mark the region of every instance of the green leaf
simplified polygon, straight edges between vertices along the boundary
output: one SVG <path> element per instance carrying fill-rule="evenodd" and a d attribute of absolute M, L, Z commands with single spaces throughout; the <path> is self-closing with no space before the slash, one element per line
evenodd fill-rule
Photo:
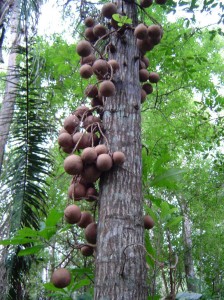
<path fill-rule="evenodd" d="M 45 289 L 51 291 L 53 291 L 58 292 L 56 291 L 61 292 L 62 292 L 66 294 L 67 293 L 63 290 L 65 289 L 58 288 L 54 286 L 51 282 L 47 282 L 49 283 L 45 283 L 44 286 Z"/>
<path fill-rule="evenodd" d="M 14 239 L 10 239 L 2 240 L 1 239 L 0 244 L 5 246 L 10 245 L 18 245 L 27 244 L 38 241 L 36 239 L 22 238 L 12 238 Z"/>
<path fill-rule="evenodd" d="M 160 216 L 162 220 L 166 219 L 169 215 L 170 217 L 171 212 L 170 214 L 170 207 L 168 203 L 164 201 L 161 203 L 161 212 Z"/>
<path fill-rule="evenodd" d="M 179 181 L 182 179 L 182 175 L 187 172 L 185 171 L 187 170 L 172 168 L 168 170 L 163 172 L 162 174 L 157 176 L 151 181 L 151 185 L 154 186 L 166 186 L 173 187 L 173 182 Z"/>
<path fill-rule="evenodd" d="M 42 245 L 38 245 L 24 249 L 25 250 L 20 250 L 18 254 L 18 256 L 23 256 L 35 254 L 39 252 L 40 250 L 44 248 L 44 247 L 43 243 Z"/>
<path fill-rule="evenodd" d="M 17 236 L 20 237 L 18 236 L 25 237 L 35 237 L 39 236 L 39 232 L 28 227 L 25 227 L 23 228 L 17 232 Z"/>
<path fill-rule="evenodd" d="M 52 227 L 47 227 L 39 232 L 39 234 L 43 237 L 48 240 L 57 232 L 57 228 L 54 226 Z"/>
<path fill-rule="evenodd" d="M 48 227 L 49 227 L 57 225 L 57 224 L 60 220 L 63 217 L 64 213 L 60 211 L 57 211 L 56 209 L 52 209 L 54 210 L 51 210 L 45 222 L 47 228 Z"/>
<path fill-rule="evenodd" d="M 91 284 L 91 280 L 89 279 L 84 279 L 82 280 L 81 280 L 77 283 L 75 284 L 73 290 L 77 290 L 85 286 L 87 286 Z"/>
<path fill-rule="evenodd" d="M 168 223 L 164 226 L 167 228 L 172 228 L 178 226 L 181 222 L 183 218 L 182 216 L 179 216 L 177 217 L 172 218 L 169 222 L 166 222 Z"/>

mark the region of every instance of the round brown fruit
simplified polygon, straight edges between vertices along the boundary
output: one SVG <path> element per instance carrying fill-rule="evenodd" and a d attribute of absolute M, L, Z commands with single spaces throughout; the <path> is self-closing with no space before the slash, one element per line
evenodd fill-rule
<path fill-rule="evenodd" d="M 98 94 L 98 90 L 96 85 L 93 85 L 91 84 L 87 86 L 85 90 L 85 95 L 88 97 L 93 98 L 97 96 Z"/>
<path fill-rule="evenodd" d="M 152 216 L 147 215 L 145 216 L 144 217 L 144 228 L 147 229 L 152 229 L 153 228 L 155 224 L 152 218 L 150 217 Z"/>
<path fill-rule="evenodd" d="M 117 61 L 113 59 L 111 60 L 109 60 L 108 63 L 112 68 L 114 73 L 116 73 L 119 69 L 119 65 Z"/>
<path fill-rule="evenodd" d="M 88 243 L 89 242 L 91 244 L 96 244 L 97 236 L 97 224 L 93 222 L 94 223 L 90 223 L 85 229 L 85 237 Z"/>
<path fill-rule="evenodd" d="M 85 57 L 82 57 L 81 61 L 81 65 L 86 64 L 93 65 L 94 61 L 96 60 L 96 56 L 93 54 L 91 54 Z"/>
<path fill-rule="evenodd" d="M 84 40 L 80 41 L 77 45 L 76 50 L 79 56 L 84 57 L 86 57 L 90 55 L 92 51 L 92 49 L 91 44 L 87 41 Z"/>
<path fill-rule="evenodd" d="M 83 163 L 81 157 L 77 155 L 73 154 L 72 154 L 65 158 L 64 163 L 64 168 L 67 173 L 71 175 L 73 175 L 80 174 L 83 170 Z"/>
<path fill-rule="evenodd" d="M 149 72 L 145 69 L 141 69 L 139 72 L 139 78 L 140 82 L 144 82 L 148 80 L 149 78 Z"/>
<path fill-rule="evenodd" d="M 97 155 L 103 154 L 107 154 L 108 152 L 108 148 L 105 146 L 107 145 L 101 144 L 99 146 L 98 144 L 95 148 L 96 153 L 97 151 Z"/>
<path fill-rule="evenodd" d="M 143 40 L 137 39 L 137 45 L 139 49 L 142 53 L 144 53 L 148 51 L 151 51 L 154 47 L 154 45 L 151 38 L 149 36 L 147 39 Z"/>
<path fill-rule="evenodd" d="M 80 221 L 76 224 L 81 228 L 86 228 L 89 224 L 93 222 L 93 218 L 91 214 L 91 213 L 84 211 L 82 213 L 81 211 L 81 216 Z"/>
<path fill-rule="evenodd" d="M 73 148 L 74 146 L 73 140 L 71 135 L 70 134 L 65 132 L 66 133 L 61 133 L 58 138 L 58 143 L 61 147 L 68 148 Z"/>
<path fill-rule="evenodd" d="M 81 105 L 82 106 L 78 106 L 75 111 L 74 114 L 75 115 L 80 119 L 82 118 L 83 114 L 89 115 L 88 114 L 89 108 L 87 106 Z"/>
<path fill-rule="evenodd" d="M 158 73 L 152 72 L 149 74 L 149 81 L 152 83 L 158 83 L 160 79 L 160 75 L 159 77 Z"/>
<path fill-rule="evenodd" d="M 95 42 L 97 39 L 98 38 L 94 35 L 93 28 L 91 27 L 89 27 L 85 29 L 84 35 L 88 41 L 93 42 Z"/>
<path fill-rule="evenodd" d="M 94 187 L 90 187 L 87 189 L 86 196 L 87 201 L 91 202 L 96 200 L 96 196 L 98 195 L 97 191 Z"/>
<path fill-rule="evenodd" d="M 97 152 L 96 154 L 95 148 L 91 147 L 88 147 L 84 149 L 81 155 L 81 157 L 84 163 L 87 164 L 91 164 L 95 161 L 97 157 Z"/>
<path fill-rule="evenodd" d="M 119 151 L 115 151 L 112 156 L 113 162 L 115 165 L 119 165 L 123 164 L 125 160 L 125 156 L 123 152 Z"/>
<path fill-rule="evenodd" d="M 73 136 L 73 141 L 75 145 L 76 149 L 77 150 L 82 149 L 84 148 L 83 141 L 83 137 L 84 133 L 80 132 L 76 132 Z"/>
<path fill-rule="evenodd" d="M 72 183 L 69 188 L 68 193 L 69 198 L 74 199 L 72 200 L 78 201 L 84 198 L 85 198 L 86 194 L 86 188 L 83 184 L 76 182 L 74 183 Z"/>
<path fill-rule="evenodd" d="M 51 281 L 55 287 L 60 288 L 64 288 L 68 286 L 70 284 L 71 280 L 71 275 L 69 271 L 67 269 L 63 268 L 58 268 L 60 269 L 55 270 L 52 275 L 51 280 Z"/>
<path fill-rule="evenodd" d="M 102 82 L 101 82 L 99 86 L 99 92 L 102 96 L 106 97 L 110 97 L 114 95 L 115 95 L 116 89 L 114 84 L 110 80 L 106 80 Z"/>
<path fill-rule="evenodd" d="M 147 95 L 146 91 L 143 89 L 141 89 L 141 103 L 144 103 L 146 99 Z"/>
<path fill-rule="evenodd" d="M 106 171 L 110 170 L 113 164 L 113 162 L 111 156 L 108 154 L 100 154 L 97 158 L 96 165 L 99 170 L 103 172 Z"/>
<path fill-rule="evenodd" d="M 153 91 L 153 86 L 149 83 L 145 83 L 142 87 L 143 89 L 146 93 L 147 94 L 151 94 Z"/>
<path fill-rule="evenodd" d="M 96 181 L 100 178 L 101 172 L 96 166 L 97 165 L 94 164 L 90 165 L 86 165 L 82 173 L 82 175 L 83 179 L 90 183 L 92 183 Z"/>
<path fill-rule="evenodd" d="M 167 0 L 156 0 L 155 2 L 158 4 L 162 5 L 166 3 Z"/>
<path fill-rule="evenodd" d="M 147 31 L 147 27 L 142 23 L 138 25 L 137 26 L 134 31 L 134 34 L 136 38 L 142 40 L 146 38 L 148 33 Z"/>
<path fill-rule="evenodd" d="M 160 26 L 158 25 L 152 24 L 154 25 L 150 25 L 148 28 L 148 35 L 154 39 L 155 39 L 159 37 L 161 37 L 162 33 L 162 30 Z"/>
<path fill-rule="evenodd" d="M 86 117 L 83 123 L 83 127 L 88 131 L 91 131 L 92 130 L 90 125 L 91 125 L 95 124 L 97 127 L 98 122 L 100 125 L 101 121 L 100 118 L 92 115 L 87 117 Z"/>
<path fill-rule="evenodd" d="M 105 35 L 106 35 L 107 31 L 106 27 L 100 24 L 98 24 L 93 27 L 93 32 L 96 37 L 101 37 Z"/>
<path fill-rule="evenodd" d="M 107 61 L 106 61 L 102 59 L 99 59 L 95 61 L 92 67 L 93 69 L 94 74 L 96 74 L 98 76 L 103 78 L 103 77 L 108 71 L 108 65 Z"/>
<path fill-rule="evenodd" d="M 104 4 L 101 11 L 103 16 L 108 19 L 111 19 L 113 14 L 116 14 L 117 12 L 117 6 L 113 3 L 107 3 L 105 4 Z"/>
<path fill-rule="evenodd" d="M 64 211 L 64 216 L 67 223 L 71 224 L 75 224 L 79 222 L 81 218 L 81 210 L 78 206 L 74 205 L 69 205 L 69 207 L 68 205 Z"/>
<path fill-rule="evenodd" d="M 80 250 L 82 254 L 82 255 L 87 257 L 92 255 L 94 251 L 94 248 L 90 246 L 86 245 L 84 246 L 82 246 Z"/>
<path fill-rule="evenodd" d="M 79 72 L 80 72 L 80 76 L 85 79 L 89 79 L 93 74 L 93 71 L 91 66 L 87 64 L 85 64 L 81 66 Z"/>
<path fill-rule="evenodd" d="M 95 21 L 94 20 L 92 17 L 87 17 L 84 21 L 84 23 L 86 27 L 90 27 L 94 26 Z"/>
<path fill-rule="evenodd" d="M 153 0 L 141 0 L 140 2 L 140 6 L 144 8 L 147 8 L 151 6 L 153 2 Z"/>
<path fill-rule="evenodd" d="M 146 68 L 150 67 L 149 66 L 149 60 L 145 55 L 144 57 L 143 55 L 142 60 L 145 64 Z"/>
<path fill-rule="evenodd" d="M 69 115 L 69 116 L 65 118 L 64 123 L 64 127 L 67 132 L 71 134 L 73 133 L 75 129 L 79 126 L 79 119 L 74 115 Z"/>

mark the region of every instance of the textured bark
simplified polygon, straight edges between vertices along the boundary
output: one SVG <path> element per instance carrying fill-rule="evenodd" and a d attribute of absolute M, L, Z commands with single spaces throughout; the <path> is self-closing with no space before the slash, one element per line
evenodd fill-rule
<path fill-rule="evenodd" d="M 19 78 L 16 69 L 16 58 L 17 54 L 16 51 L 18 47 L 20 39 L 20 35 L 18 32 L 18 28 L 20 16 L 20 0 L 15 0 L 12 7 L 11 18 L 11 25 L 12 43 L 11 51 L 9 56 L 8 67 L 8 71 L 6 81 L 6 86 L 5 93 L 0 113 L 0 173 L 2 167 L 5 145 L 6 145 L 11 123 L 13 118 L 14 106 L 16 96 L 16 92 Z"/>
<path fill-rule="evenodd" d="M 1 170 L 3 161 L 5 145 L 6 145 L 10 127 L 12 121 L 16 94 L 16 90 L 18 81 L 18 77 L 16 71 L 16 50 L 18 46 L 19 42 L 18 28 L 20 13 L 20 1 L 7 1 L 8 6 L 13 3 L 11 14 L 11 22 L 10 27 L 13 40 L 12 41 L 12 45 L 8 63 L 8 70 L 5 93 L 0 113 L 0 174 Z M 5 262 L 7 255 L 7 248 L 3 248 L 1 251 L 0 262 L 0 299 L 5 299 L 7 292 L 8 285 L 7 280 L 7 272 Z M 0 233 L 0 239 L 6 236 L 6 232 L 9 232 L 9 228 L 4 228 Z M 9 226 L 11 224 L 9 222 L 5 222 L 5 226 Z M 3 19 L 3 13 L 5 13 L 5 9 L 3 12 L 1 10 L 1 16 Z"/>
<path fill-rule="evenodd" d="M 188 291 L 195 292 L 196 292 L 195 277 L 192 249 L 192 241 L 191 234 L 192 230 L 191 223 L 189 216 L 189 210 L 186 203 L 185 203 L 183 199 L 181 199 L 181 203 L 180 204 L 183 216 L 183 229 L 184 249 L 184 259 L 185 269 L 186 279 Z"/>
<path fill-rule="evenodd" d="M 119 62 L 120 68 L 119 72 L 114 78 L 116 89 L 116 95 L 106 99 L 103 120 L 105 135 L 109 143 L 109 148 L 112 153 L 117 150 L 125 152 L 126 160 L 123 166 L 114 168 L 104 175 L 100 182 L 99 211 L 98 231 L 96 261 L 95 282 L 95 291 L 94 300 L 107 299 L 142 300 L 147 299 L 146 269 L 143 233 L 144 233 L 143 224 L 141 175 L 142 171 L 141 162 L 141 129 L 140 106 L 139 61 L 139 53 L 136 46 L 136 41 L 133 35 L 133 30 L 129 29 L 122 35 L 118 35 L 112 40 L 117 50 L 110 58 L 115 59 Z M 136 20 L 136 5 L 123 3 L 125 12 L 132 20 L 135 25 Z M 117 1 L 120 8 L 121 6 L 121 1 Z"/>

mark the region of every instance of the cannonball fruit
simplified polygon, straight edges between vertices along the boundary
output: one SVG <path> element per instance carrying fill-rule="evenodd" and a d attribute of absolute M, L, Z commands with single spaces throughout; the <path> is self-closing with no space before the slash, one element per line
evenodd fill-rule
<path fill-rule="evenodd" d="M 165 4 L 167 0 L 155 0 L 156 3 L 161 5 Z"/>
<path fill-rule="evenodd" d="M 93 163 L 96 159 L 97 158 L 97 154 L 94 148 L 92 147 L 88 147 L 84 149 L 81 155 L 81 157 L 84 163 L 89 164 Z"/>
<path fill-rule="evenodd" d="M 77 224 L 78 226 L 82 228 L 86 228 L 89 224 L 93 222 L 93 218 L 91 214 L 89 212 L 83 211 L 82 213 L 81 211 L 81 216 L 80 220 Z"/>
<path fill-rule="evenodd" d="M 108 61 L 108 63 L 112 68 L 114 73 L 116 73 L 119 69 L 119 65 L 117 61 L 112 59 Z"/>
<path fill-rule="evenodd" d="M 108 19 L 111 19 L 113 14 L 116 14 L 117 12 L 117 6 L 113 3 L 107 3 L 105 4 L 104 4 L 101 11 L 103 16 Z"/>
<path fill-rule="evenodd" d="M 80 72 L 80 76 L 85 79 L 86 79 L 90 78 L 93 74 L 93 71 L 91 66 L 87 64 L 83 64 L 85 65 L 82 65 L 79 71 Z"/>
<path fill-rule="evenodd" d="M 63 132 L 65 133 L 61 133 L 58 138 L 58 144 L 62 147 L 68 148 L 72 148 L 74 145 L 72 137 L 69 133 Z"/>
<path fill-rule="evenodd" d="M 87 41 L 94 42 L 97 40 L 97 37 L 94 35 L 93 28 L 89 27 L 87 29 L 86 27 L 84 34 L 86 38 L 87 39 L 89 40 Z"/>
<path fill-rule="evenodd" d="M 85 95 L 88 97 L 94 98 L 95 97 L 98 95 L 98 90 L 96 85 L 93 85 L 91 84 L 87 86 L 85 90 Z"/>
<path fill-rule="evenodd" d="M 93 27 L 93 32 L 96 37 L 101 37 L 105 35 L 106 35 L 107 31 L 106 27 L 100 24 L 98 24 Z"/>
<path fill-rule="evenodd" d="M 145 69 L 141 69 L 139 72 L 139 78 L 140 82 L 144 82 L 148 80 L 149 78 L 149 72 Z"/>
<path fill-rule="evenodd" d="M 84 21 L 85 26 L 88 27 L 93 27 L 95 22 L 93 18 L 91 17 L 87 17 Z"/>
<path fill-rule="evenodd" d="M 52 275 L 51 280 L 51 281 L 55 287 L 60 288 L 64 288 L 68 286 L 70 284 L 71 280 L 71 275 L 69 271 L 67 269 L 63 268 L 58 268 L 60 269 L 55 270 Z"/>
<path fill-rule="evenodd" d="M 87 41 L 84 40 L 80 41 L 77 45 L 76 50 L 79 56 L 85 57 L 90 55 L 92 51 L 92 49 L 91 44 Z"/>
<path fill-rule="evenodd" d="M 64 215 L 66 222 L 70 224 L 74 224 L 79 222 L 81 218 L 81 210 L 78 206 L 74 205 L 69 205 L 69 207 L 68 205 L 64 211 Z"/>
<path fill-rule="evenodd" d="M 91 54 L 85 57 L 82 57 L 81 61 L 81 65 L 86 64 L 88 64 L 92 66 L 92 65 L 96 59 L 96 56 L 93 54 Z"/>
<path fill-rule="evenodd" d="M 99 59 L 95 61 L 92 67 L 94 74 L 98 75 L 96 76 L 101 76 L 103 77 L 108 71 L 108 65 L 107 61 L 106 61 L 102 59 Z"/>
<path fill-rule="evenodd" d="M 119 165 L 123 164 L 125 160 L 125 156 L 123 152 L 119 151 L 115 151 L 112 156 L 113 162 L 115 165 Z"/>
<path fill-rule="evenodd" d="M 142 40 L 146 38 L 148 33 L 147 28 L 142 22 L 141 24 L 137 25 L 136 29 L 135 27 L 134 33 L 135 37 L 141 40 Z"/>
<path fill-rule="evenodd" d="M 141 103 L 144 103 L 146 99 L 147 95 L 146 91 L 143 89 L 141 89 Z"/>
<path fill-rule="evenodd" d="M 83 245 L 85 246 L 82 246 L 80 250 L 82 254 L 82 255 L 87 257 L 92 255 L 94 251 L 94 248 L 88 245 Z"/>
<path fill-rule="evenodd" d="M 115 95 L 116 89 L 114 84 L 110 80 L 106 80 L 101 83 L 100 82 L 99 88 L 99 92 L 102 96 L 106 97 L 110 97 L 114 95 Z"/>
<path fill-rule="evenodd" d="M 70 185 L 71 189 L 72 197 L 69 197 L 77 201 L 83 198 L 85 198 L 86 194 L 86 187 L 82 184 L 77 182 Z"/>
<path fill-rule="evenodd" d="M 71 175 L 81 174 L 81 173 L 83 170 L 83 162 L 79 155 L 72 154 L 65 158 L 64 163 L 64 168 L 67 173 Z"/>
<path fill-rule="evenodd" d="M 140 6 L 144 8 L 148 8 L 149 7 L 153 4 L 153 0 L 141 0 L 140 2 Z"/>
<path fill-rule="evenodd" d="M 101 144 L 99 146 L 98 144 L 95 148 L 95 152 L 96 150 L 97 155 L 103 154 L 107 154 L 108 152 L 108 148 L 105 146 L 107 145 Z"/>
<path fill-rule="evenodd" d="M 85 237 L 88 243 L 89 242 L 91 244 L 96 244 L 97 236 L 97 224 L 93 222 L 89 224 L 85 229 Z"/>
<path fill-rule="evenodd" d="M 144 83 L 142 87 L 143 89 L 146 93 L 147 94 L 151 94 L 153 91 L 153 86 L 149 83 L 145 83 L 145 85 Z"/>
<path fill-rule="evenodd" d="M 110 170 L 113 164 L 113 162 L 111 156 L 108 154 L 100 154 L 97 158 L 96 165 L 99 170 L 103 172 L 106 171 Z"/>
<path fill-rule="evenodd" d="M 81 175 L 82 175 L 83 179 L 90 183 L 92 183 L 98 180 L 101 174 L 101 171 L 97 168 L 95 164 L 90 164 L 92 165 L 86 165 Z"/>
<path fill-rule="evenodd" d="M 72 134 L 77 127 L 78 127 L 79 123 L 79 119 L 74 115 L 69 115 L 69 116 L 65 118 L 64 122 L 64 126 L 65 130 L 69 133 Z"/>
<path fill-rule="evenodd" d="M 145 216 L 144 217 L 144 228 L 147 229 L 152 229 L 153 228 L 155 224 L 152 218 L 150 217 L 152 216 L 147 215 Z"/>
<path fill-rule="evenodd" d="M 149 81 L 152 83 L 156 83 L 160 80 L 160 76 L 156 73 L 155 72 L 151 72 L 149 75 Z"/>

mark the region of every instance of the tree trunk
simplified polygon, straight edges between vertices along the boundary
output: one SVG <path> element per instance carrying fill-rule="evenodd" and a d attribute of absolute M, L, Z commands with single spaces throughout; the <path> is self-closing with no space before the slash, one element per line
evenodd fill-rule
<path fill-rule="evenodd" d="M 111 40 L 116 47 L 116 52 L 110 55 L 110 59 L 116 59 L 120 65 L 120 69 L 114 80 L 116 87 L 116 95 L 106 99 L 105 103 L 103 120 L 104 132 L 109 144 L 110 152 L 119 151 L 125 152 L 126 160 L 122 167 L 115 167 L 102 177 L 100 183 L 99 212 L 95 279 L 95 300 L 105 299 L 142 300 L 147 299 L 146 267 L 143 232 L 142 186 L 141 179 L 142 168 L 141 155 L 141 123 L 140 108 L 141 104 L 140 95 L 139 72 L 139 52 L 136 46 L 136 41 L 133 34 L 133 30 L 127 29 L 123 34 L 118 34 Z M 129 3 L 123 2 L 124 11 L 128 17 L 132 19 L 133 25 L 137 23 L 137 5 Z M 122 1 L 118 0 L 118 6 L 121 14 Z"/>
<path fill-rule="evenodd" d="M 180 202 L 180 206 L 182 211 L 183 217 L 183 230 L 184 250 L 184 259 L 185 269 L 186 279 L 188 291 L 195 292 L 196 292 L 195 276 L 193 260 L 192 247 L 191 230 L 192 232 L 191 223 L 189 217 L 189 209 L 187 205 L 183 199 L 181 199 Z"/>
<path fill-rule="evenodd" d="M 17 87 L 19 77 L 16 70 L 16 58 L 17 54 L 16 51 L 18 47 L 19 43 L 19 37 L 18 28 L 20 17 L 20 0 L 13 1 L 7 1 L 7 5 L 12 7 L 10 22 L 10 26 L 12 39 L 12 44 L 8 62 L 8 71 L 6 79 L 6 86 L 5 93 L 0 113 L 0 174 L 1 172 L 4 154 L 5 145 L 6 145 L 10 127 L 12 121 Z M 5 299 L 7 292 L 8 287 L 7 278 L 7 272 L 5 262 L 8 252 L 7 248 L 3 248 L 1 253 L 0 268 L 0 299 Z M 4 230 L 1 230 L 0 239 L 3 239 L 5 236 L 5 231 L 9 232 L 9 228 L 4 228 Z M 9 9 L 9 7 L 5 7 L 5 11 L 1 11 L 1 17 L 3 21 L 6 11 L 6 8 Z M 10 226 L 9 222 L 5 222 L 5 226 Z"/>
<path fill-rule="evenodd" d="M 6 86 L 5 93 L 0 113 L 0 174 L 1 172 L 4 154 L 5 145 L 6 145 L 11 123 L 12 121 L 17 88 L 19 78 L 18 74 L 16 70 L 16 64 L 17 50 L 19 45 L 20 39 L 20 35 L 18 31 L 19 24 L 20 20 L 20 0 L 15 0 L 12 6 L 12 15 L 10 19 L 11 23 L 12 44 L 8 62 L 8 71 L 6 79 Z"/>

